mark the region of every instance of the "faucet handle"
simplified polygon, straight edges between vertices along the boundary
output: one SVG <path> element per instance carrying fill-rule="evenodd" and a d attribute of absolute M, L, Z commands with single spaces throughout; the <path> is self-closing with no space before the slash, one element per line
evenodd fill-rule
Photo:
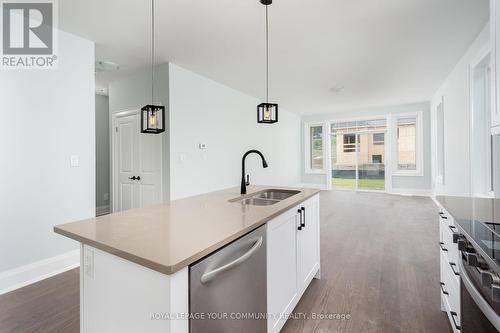
<path fill-rule="evenodd" d="M 249 179 L 249 175 L 247 175 L 246 178 L 246 186 L 249 186 L 250 184 Z"/>

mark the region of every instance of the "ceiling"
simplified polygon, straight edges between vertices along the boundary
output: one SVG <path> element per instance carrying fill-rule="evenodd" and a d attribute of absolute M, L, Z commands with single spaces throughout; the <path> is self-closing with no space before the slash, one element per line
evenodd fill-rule
<path fill-rule="evenodd" d="M 271 100 L 279 102 L 281 107 L 302 114 L 314 114 L 360 108 L 403 104 L 428 100 L 488 21 L 488 0 L 275 0 L 270 8 L 271 36 L 270 80 Z M 253 96 L 263 99 L 265 92 L 264 8 L 258 0 L 157 0 L 157 62 L 169 61 Z M 150 60 L 150 1 L 138 0 L 65 0 L 59 2 L 60 22 L 61 29 L 95 41 L 97 59 L 115 61 L 122 68 L 116 73 L 100 73 L 97 79 L 101 85 L 136 68 L 146 66 Z"/>

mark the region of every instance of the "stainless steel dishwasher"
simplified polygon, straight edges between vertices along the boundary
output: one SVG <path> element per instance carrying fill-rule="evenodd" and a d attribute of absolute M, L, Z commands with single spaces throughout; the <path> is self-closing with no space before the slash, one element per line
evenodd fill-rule
<path fill-rule="evenodd" d="M 262 226 L 230 244 L 190 267 L 190 289 L 189 304 L 191 317 L 190 322 L 190 333 L 243 333 L 247 332 L 258 333 L 267 331 L 267 322 L 265 317 L 267 310 L 266 244 L 266 228 Z"/>

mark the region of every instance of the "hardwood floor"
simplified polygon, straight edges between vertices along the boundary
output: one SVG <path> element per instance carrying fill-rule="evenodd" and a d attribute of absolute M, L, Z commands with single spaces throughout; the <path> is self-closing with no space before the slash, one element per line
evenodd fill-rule
<path fill-rule="evenodd" d="M 79 333 L 79 270 L 78 268 L 0 296 L 0 333 L 72 333 Z"/>
<path fill-rule="evenodd" d="M 295 313 L 303 313 L 310 317 L 306 320 L 288 320 L 282 333 L 365 332 L 451 332 L 446 315 L 440 311 L 439 272 L 439 253 L 438 249 L 439 231 L 436 206 L 430 198 L 394 196 L 376 193 L 360 193 L 340 191 L 322 192 L 321 199 L 321 254 L 322 280 L 314 280 L 295 309 Z M 342 314 L 351 316 L 349 320 L 315 320 L 311 318 L 311 313 Z"/>
<path fill-rule="evenodd" d="M 313 281 L 295 310 L 297 316 L 307 315 L 307 320 L 290 319 L 283 329 L 283 333 L 370 332 L 451 332 L 446 316 L 440 311 L 439 288 L 439 265 L 437 209 L 429 198 L 405 197 L 374 193 L 361 193 L 332 191 L 321 193 L 321 249 L 322 279 Z M 79 284 L 78 269 L 57 276 L 0 296 L 0 333 L 60 332 L 75 333 L 79 332 Z M 348 315 L 349 319 L 337 319 L 323 320 L 311 318 L 313 313 Z"/>

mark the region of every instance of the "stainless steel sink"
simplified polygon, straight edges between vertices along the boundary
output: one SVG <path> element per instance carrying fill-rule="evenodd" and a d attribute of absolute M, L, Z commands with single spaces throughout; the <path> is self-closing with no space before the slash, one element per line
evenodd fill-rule
<path fill-rule="evenodd" d="M 255 197 L 251 197 L 241 200 L 240 202 L 245 205 L 246 205 L 267 206 L 275 204 L 279 202 L 279 200 L 275 200 L 265 199 Z"/>
<path fill-rule="evenodd" d="M 271 189 L 269 189 L 271 190 L 266 190 L 263 192 L 261 192 L 254 196 L 255 198 L 259 198 L 272 200 L 276 200 L 280 201 L 288 198 L 301 192 L 300 191 L 290 190 Z"/>
<path fill-rule="evenodd" d="M 269 189 L 258 192 L 254 194 L 249 197 L 242 199 L 239 198 L 231 200 L 231 202 L 239 202 L 245 205 L 268 206 L 273 205 L 294 195 L 300 193 L 300 191 L 293 190 L 273 189 Z"/>

